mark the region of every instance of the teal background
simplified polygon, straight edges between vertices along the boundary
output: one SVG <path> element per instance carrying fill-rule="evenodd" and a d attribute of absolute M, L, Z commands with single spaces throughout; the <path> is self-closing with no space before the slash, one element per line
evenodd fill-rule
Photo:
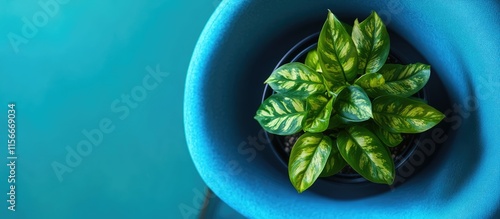
<path fill-rule="evenodd" d="M 8 102 L 15 102 L 17 111 L 17 133 L 16 212 L 7 211 L 8 174 L 7 159 L 7 127 L 0 125 L 0 155 L 0 208 L 0 218 L 183 218 L 179 207 L 197 210 L 201 208 L 199 194 L 205 192 L 205 186 L 195 169 L 186 147 L 182 117 L 184 82 L 189 61 L 198 37 L 209 17 L 219 2 L 210 0 L 201 1 L 189 0 L 107 1 L 93 0 L 81 1 L 73 0 L 60 5 L 58 12 L 47 21 L 27 43 L 19 45 L 19 50 L 17 54 L 8 37 L 11 32 L 22 36 L 23 16 L 31 20 L 36 13 L 43 11 L 38 1 L 20 0 L 12 1 L 0 0 L 0 119 L 0 124 L 7 124 L 7 106 Z M 63 175 L 63 181 L 59 181 L 52 167 L 53 162 L 64 164 L 68 146 L 75 150 L 79 142 L 86 139 L 81 131 L 97 129 L 100 121 L 109 118 L 115 128 L 111 133 L 103 135 L 102 143 L 94 147 L 88 156 L 83 156 L 81 163 Z M 156 88 L 148 92 L 144 100 L 137 103 L 137 108 L 128 107 L 130 111 L 126 117 L 124 111 L 114 112 L 111 108 L 112 103 L 142 84 L 143 79 L 148 73 L 145 68 L 150 65 L 154 70 L 158 64 L 161 71 L 170 73 Z M 188 216 L 195 219 L 196 212 Z"/>

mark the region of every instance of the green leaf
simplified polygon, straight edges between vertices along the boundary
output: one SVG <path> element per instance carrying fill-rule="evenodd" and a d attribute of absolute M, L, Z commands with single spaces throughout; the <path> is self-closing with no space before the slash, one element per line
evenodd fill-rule
<path fill-rule="evenodd" d="M 319 62 L 319 58 L 318 53 L 316 49 L 309 51 L 307 55 L 305 60 L 305 64 L 311 68 L 316 70 L 316 72 L 322 72 L 321 67 Z"/>
<path fill-rule="evenodd" d="M 378 87 L 371 88 L 366 90 L 369 96 L 373 98 L 384 95 L 396 95 L 404 97 L 408 97 L 416 93 L 425 86 L 429 79 L 430 75 L 430 67 L 431 66 L 419 63 L 414 64 L 406 65 L 392 64 L 386 64 L 380 69 L 378 73 L 382 74 L 385 80 L 385 84 Z"/>
<path fill-rule="evenodd" d="M 391 95 L 379 97 L 373 100 L 373 116 L 374 120 L 379 126 L 392 133 L 418 133 L 423 132 L 431 128 L 440 122 L 445 116 L 440 112 L 434 108 L 420 101 L 414 100 L 407 98 Z"/>
<path fill-rule="evenodd" d="M 337 139 L 337 146 L 342 156 L 349 165 L 358 173 L 368 180 L 377 183 L 393 184 L 395 175 L 395 170 L 394 163 L 387 149 L 373 133 L 365 127 L 357 126 L 353 126 L 340 132 Z"/>
<path fill-rule="evenodd" d="M 332 149 L 323 170 L 320 175 L 320 177 L 327 177 L 335 175 L 337 173 L 344 168 L 347 164 L 343 157 L 341 155 L 337 147 L 336 148 L 336 143 L 334 140 L 332 144 Z"/>
<path fill-rule="evenodd" d="M 340 84 L 353 81 L 357 75 L 358 58 L 356 48 L 350 36 L 346 31 L 341 22 L 329 10 L 328 17 L 320 33 L 317 50 L 318 52 L 321 68 L 325 77 L 327 84 L 327 86 L 332 87 L 336 84 Z"/>
<path fill-rule="evenodd" d="M 293 63 L 289 63 L 282 66 L 275 70 L 271 75 L 265 82 L 269 84 L 273 90 L 279 93 L 296 96 L 306 97 L 312 94 L 325 92 L 326 88 L 324 84 L 324 80 L 322 75 L 309 67 L 301 63 L 295 62 Z"/>
<path fill-rule="evenodd" d="M 331 116 L 328 129 L 330 130 L 343 128 L 347 127 L 352 124 L 356 122 L 348 120 L 347 119 L 342 117 L 338 114 L 333 114 L 335 115 Z"/>
<path fill-rule="evenodd" d="M 260 106 L 256 114 L 255 118 L 266 131 L 273 134 L 282 135 L 290 135 L 299 132 L 302 128 L 302 123 L 307 113 L 305 109 L 306 107 L 305 100 L 297 97 L 287 97 L 279 94 L 275 94 L 266 99 Z"/>
<path fill-rule="evenodd" d="M 342 90 L 336 99 L 333 107 L 335 111 L 342 117 L 350 121 L 356 122 L 360 122 L 368 120 L 372 117 L 372 105 L 369 98 L 362 88 L 358 86 L 348 86 Z"/>
<path fill-rule="evenodd" d="M 407 97 L 407 98 L 417 101 L 427 104 L 428 104 L 428 101 L 424 99 L 417 97 L 409 96 L 411 97 Z"/>
<path fill-rule="evenodd" d="M 353 41 L 357 48 L 359 64 L 358 65 L 358 69 L 362 69 L 364 73 L 375 73 L 383 66 L 387 59 L 390 48 L 390 44 L 389 35 L 383 22 L 376 12 L 372 12 L 370 16 L 360 23 L 356 19 L 354 23 L 352 35 Z"/>
<path fill-rule="evenodd" d="M 358 78 L 354 83 L 357 85 L 358 85 L 364 89 L 366 89 L 378 87 L 384 84 L 385 83 L 385 79 L 384 78 L 381 74 L 375 73 L 367 73 Z"/>
<path fill-rule="evenodd" d="M 316 94 L 308 97 L 306 101 L 306 107 L 308 114 L 305 120 L 303 127 L 304 131 L 308 132 L 317 133 L 325 131 L 328 127 L 330 118 L 332 112 L 332 108 L 333 98 L 329 98 L 321 94 Z"/>
<path fill-rule="evenodd" d="M 322 172 L 332 149 L 333 142 L 329 137 L 320 133 L 305 133 L 300 137 L 292 148 L 288 168 L 290 181 L 299 193 L 303 192 L 313 184 Z"/>
<path fill-rule="evenodd" d="M 402 143 L 403 139 L 402 135 L 399 133 L 392 133 L 382 128 L 376 124 L 374 123 L 373 122 L 370 126 L 370 128 L 382 142 L 386 145 L 390 147 L 395 147 Z"/>

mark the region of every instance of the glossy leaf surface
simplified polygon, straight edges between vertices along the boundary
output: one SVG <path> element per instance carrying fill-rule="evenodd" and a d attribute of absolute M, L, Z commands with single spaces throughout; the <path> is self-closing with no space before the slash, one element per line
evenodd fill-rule
<path fill-rule="evenodd" d="M 299 193 L 303 192 L 313 184 L 319 176 L 323 170 L 331 152 L 333 143 L 331 138 L 321 133 L 304 133 L 297 141 L 293 147 L 290 156 L 288 168 L 290 181 Z"/>
<path fill-rule="evenodd" d="M 356 48 L 350 36 L 346 31 L 341 22 L 329 11 L 328 13 L 328 17 L 320 33 L 318 44 L 318 52 L 321 68 L 329 86 L 340 83 L 350 82 L 354 80 L 357 75 L 358 56 L 357 53 Z"/>
<path fill-rule="evenodd" d="M 350 121 L 357 122 L 366 121 L 372 117 L 372 106 L 369 98 L 362 88 L 358 86 L 348 86 L 340 92 L 335 101 L 334 106 L 334 110 L 342 117 Z"/>
<path fill-rule="evenodd" d="M 373 100 L 373 116 L 374 120 L 379 126 L 392 133 L 418 133 L 423 132 L 431 128 L 440 122 L 445 116 L 438 110 L 422 102 L 407 98 L 391 95 L 379 97 Z"/>
<path fill-rule="evenodd" d="M 337 139 L 337 146 L 342 156 L 349 165 L 358 173 L 368 180 L 376 183 L 391 184 L 393 183 L 395 175 L 394 163 L 387 149 L 377 137 L 377 136 L 368 129 L 360 126 L 353 126 L 340 132 Z"/>
<path fill-rule="evenodd" d="M 322 72 L 321 67 L 319 62 L 319 58 L 318 53 L 316 49 L 309 51 L 306 57 L 305 61 L 305 65 L 309 66 L 310 68 L 314 69 L 318 72 Z"/>
<path fill-rule="evenodd" d="M 384 78 L 381 74 L 375 73 L 370 73 L 360 76 L 357 80 L 356 78 L 355 84 L 358 85 L 364 89 L 368 89 L 377 87 L 381 86 L 385 83 L 385 79 Z"/>
<path fill-rule="evenodd" d="M 293 134 L 299 132 L 302 128 L 302 124 L 304 119 L 306 115 L 306 107 L 305 100 L 295 97 L 287 97 L 279 94 L 275 94 L 266 99 L 261 105 L 257 111 L 256 116 L 254 117 L 267 132 L 280 135 L 288 135 Z"/>
<path fill-rule="evenodd" d="M 265 82 L 270 85 L 272 89 L 278 93 L 296 96 L 306 97 L 312 94 L 325 92 L 326 90 L 323 77 L 320 73 L 317 72 L 313 69 L 301 63 L 293 62 L 294 63 L 289 63 L 277 68 Z"/>
<path fill-rule="evenodd" d="M 339 151 L 335 141 L 333 141 L 332 148 L 332 149 L 329 156 L 324 168 L 321 174 L 320 173 L 320 177 L 326 177 L 335 175 L 337 173 L 344 168 L 347 164 L 347 163 L 341 155 Z"/>
<path fill-rule="evenodd" d="M 428 81 L 430 76 L 430 67 L 431 66 L 419 63 L 406 65 L 393 64 L 386 64 L 380 69 L 378 73 L 382 74 L 385 80 L 385 84 L 374 88 L 366 89 L 366 92 L 373 98 L 384 95 L 396 95 L 404 97 L 408 97 L 416 93 L 423 88 Z"/>
<path fill-rule="evenodd" d="M 370 16 L 360 23 L 356 19 L 353 27 L 352 38 L 358 53 L 358 67 L 364 74 L 371 73 L 375 73 L 386 63 L 390 48 L 390 44 L 389 35 L 383 22 L 376 12 L 372 12 Z"/>
<path fill-rule="evenodd" d="M 402 135 L 399 133 L 392 133 L 382 128 L 376 124 L 371 124 L 370 126 L 370 130 L 372 130 L 383 143 L 387 146 L 391 147 L 395 147 L 402 143 L 403 139 Z"/>
<path fill-rule="evenodd" d="M 333 99 L 321 94 L 315 94 L 317 95 L 312 95 L 307 98 L 306 104 L 308 114 L 304 123 L 304 131 L 315 133 L 321 132 L 325 131 L 328 127 L 330 118 L 332 111 L 332 105 Z"/>

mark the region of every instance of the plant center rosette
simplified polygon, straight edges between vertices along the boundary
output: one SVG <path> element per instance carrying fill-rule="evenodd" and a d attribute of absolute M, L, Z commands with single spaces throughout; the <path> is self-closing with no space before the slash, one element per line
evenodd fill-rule
<path fill-rule="evenodd" d="M 317 48 L 308 53 L 304 63 L 294 62 L 285 64 L 276 69 L 265 82 L 274 90 L 274 94 L 265 99 L 257 111 L 255 118 L 266 131 L 273 134 L 286 136 L 304 132 L 294 144 L 289 158 L 288 171 L 290 180 L 298 192 L 302 192 L 309 188 L 318 178 L 332 176 L 348 165 L 355 171 L 371 182 L 392 185 L 395 177 L 395 165 L 388 148 L 399 146 L 403 141 L 403 134 L 421 133 L 437 125 L 444 117 L 442 113 L 430 106 L 423 100 L 412 96 L 425 86 L 430 76 L 430 65 L 419 63 L 406 65 L 396 64 L 386 64 L 390 48 L 389 35 L 384 24 L 378 15 L 374 12 L 362 22 L 354 21 L 353 27 L 342 23 L 329 10 L 327 18 L 320 33 Z"/>

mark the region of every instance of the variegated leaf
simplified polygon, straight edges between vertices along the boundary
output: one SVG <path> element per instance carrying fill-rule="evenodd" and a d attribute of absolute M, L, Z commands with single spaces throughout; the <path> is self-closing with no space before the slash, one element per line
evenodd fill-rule
<path fill-rule="evenodd" d="M 364 89 L 367 89 L 381 86 L 382 85 L 385 83 L 385 79 L 384 78 L 381 74 L 375 73 L 368 73 L 359 77 L 354 83 L 358 85 Z"/>
<path fill-rule="evenodd" d="M 298 132 L 302 129 L 302 125 L 303 121 L 307 114 L 305 100 L 297 97 L 287 97 L 280 94 L 275 94 L 266 99 L 260 106 L 256 114 L 255 118 L 266 131 L 273 134 L 282 135 L 290 135 Z"/>
<path fill-rule="evenodd" d="M 332 106 L 333 98 L 329 98 L 324 95 L 320 94 L 316 94 L 308 97 L 306 103 L 306 108 L 308 113 L 303 126 L 304 131 L 308 132 L 317 133 L 325 131 L 328 127 L 330 118 L 332 111 Z"/>
<path fill-rule="evenodd" d="M 385 80 L 385 84 L 381 85 L 382 86 L 366 89 L 369 96 L 373 98 L 384 95 L 396 95 L 404 97 L 408 97 L 416 93 L 425 86 L 429 79 L 430 75 L 430 67 L 431 66 L 419 63 L 406 65 L 393 64 L 386 64 L 380 69 L 378 73 L 382 74 Z"/>
<path fill-rule="evenodd" d="M 347 164 L 343 157 L 341 155 L 336 145 L 336 141 L 333 141 L 332 148 L 331 152 L 328 158 L 324 168 L 320 175 L 320 177 L 327 177 L 335 175 L 337 173 L 344 168 Z"/>
<path fill-rule="evenodd" d="M 311 68 L 316 70 L 318 72 L 322 72 L 321 67 L 319 62 L 319 58 L 318 53 L 316 49 L 309 51 L 307 55 L 305 60 L 305 64 Z"/>
<path fill-rule="evenodd" d="M 418 133 L 426 131 L 436 125 L 445 117 L 443 113 L 440 112 L 436 109 L 420 101 L 410 99 L 410 98 L 401 97 L 393 95 L 388 95 L 379 97 L 373 100 L 373 116 L 374 120 L 379 126 L 392 133 Z"/>
<path fill-rule="evenodd" d="M 362 88 L 358 86 L 352 85 L 354 86 L 349 86 L 343 89 L 337 97 L 334 104 L 334 110 L 342 117 L 350 121 L 356 122 L 360 122 L 368 120 L 372 117 L 372 105 L 369 98 Z"/>
<path fill-rule="evenodd" d="M 376 136 L 376 135 L 366 128 L 361 126 L 353 126 L 340 132 L 337 139 L 337 145 L 341 155 L 352 168 L 361 175 L 368 180 L 376 183 L 391 184 L 393 183 L 395 175 L 395 170 L 394 163 L 387 149 Z"/>
<path fill-rule="evenodd" d="M 332 149 L 333 144 L 331 138 L 321 133 L 307 133 L 307 132 L 301 136 L 294 145 L 291 152 L 288 166 L 289 176 L 291 182 L 298 192 L 301 193 L 312 185 L 320 175 L 324 168 Z"/>
<path fill-rule="evenodd" d="M 356 48 L 350 36 L 346 31 L 341 22 L 329 10 L 328 17 L 320 33 L 317 50 L 318 52 L 321 68 L 325 77 L 327 84 L 327 86 L 332 87 L 336 84 L 340 84 L 353 81 L 357 75 L 358 57 Z"/>
<path fill-rule="evenodd" d="M 360 23 L 356 19 L 354 23 L 352 35 L 353 42 L 356 46 L 358 54 L 358 69 L 362 69 L 362 73 L 375 73 L 383 66 L 387 59 L 390 48 L 390 42 L 388 33 L 383 22 L 376 12 L 372 12 L 370 16 Z"/>
<path fill-rule="evenodd" d="M 270 85 L 272 89 L 278 93 L 281 93 L 296 96 L 306 97 L 312 94 L 325 92 L 326 88 L 324 82 L 323 76 L 319 73 L 307 66 L 301 63 L 293 62 L 294 63 L 289 63 L 277 68 L 265 82 Z"/>
<path fill-rule="evenodd" d="M 403 140 L 403 138 L 401 134 L 399 133 L 392 133 L 382 128 L 376 124 L 374 123 L 373 122 L 370 126 L 370 130 L 372 130 L 376 135 L 383 143 L 389 147 L 395 147 L 401 144 Z"/>

